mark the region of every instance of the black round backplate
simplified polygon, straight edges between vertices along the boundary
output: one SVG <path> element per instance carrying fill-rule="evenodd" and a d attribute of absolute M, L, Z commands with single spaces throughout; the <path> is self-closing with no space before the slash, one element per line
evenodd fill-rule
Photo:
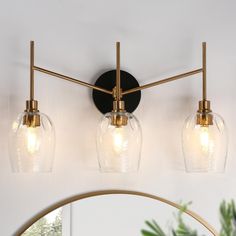
<path fill-rule="evenodd" d="M 111 112 L 113 108 L 113 102 L 114 100 L 112 95 L 101 92 L 93 89 L 92 96 L 93 96 L 93 100 L 96 106 L 100 112 L 104 114 L 108 112 Z M 104 88 L 108 90 L 113 90 L 116 84 L 116 70 L 113 70 L 106 72 L 99 77 L 95 83 L 95 85 Z M 122 99 L 125 103 L 125 107 L 126 111 L 131 113 L 136 109 L 139 104 L 141 97 L 141 91 L 139 91 L 129 94 L 123 96 Z M 132 75 L 125 71 L 121 71 L 121 85 L 122 91 L 125 91 L 139 86 L 138 82 Z"/>

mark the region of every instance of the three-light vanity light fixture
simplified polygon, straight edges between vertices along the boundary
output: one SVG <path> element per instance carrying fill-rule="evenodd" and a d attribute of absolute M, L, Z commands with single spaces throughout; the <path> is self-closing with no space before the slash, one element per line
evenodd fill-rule
<path fill-rule="evenodd" d="M 34 97 L 34 72 L 36 71 L 75 83 L 93 89 L 93 99 L 96 106 L 104 115 L 98 127 L 97 134 L 97 151 L 100 170 L 104 172 L 124 172 L 137 171 L 139 167 L 142 142 L 142 134 L 141 127 L 138 120 L 132 113 L 138 106 L 141 96 L 141 90 L 153 87 L 197 74 L 202 74 L 202 99 L 199 103 L 199 107 L 197 112 L 187 118 L 184 125 L 182 133 L 182 144 L 186 170 L 190 172 L 205 172 L 209 171 L 222 172 L 225 168 L 227 153 L 227 137 L 226 128 L 223 119 L 218 115 L 212 112 L 209 99 L 207 101 L 206 66 L 206 43 L 202 43 L 202 68 L 194 70 L 148 84 L 140 86 L 136 79 L 130 73 L 120 70 L 120 43 L 116 42 L 116 70 L 106 72 L 100 76 L 94 85 L 39 67 L 34 64 L 34 42 L 31 40 L 30 55 L 30 98 L 26 102 L 26 108 L 24 112 L 18 116 L 17 120 L 13 123 L 10 141 L 10 154 L 13 171 L 20 172 L 48 172 L 52 170 L 55 141 L 54 127 L 49 117 L 38 111 L 38 102 Z"/>

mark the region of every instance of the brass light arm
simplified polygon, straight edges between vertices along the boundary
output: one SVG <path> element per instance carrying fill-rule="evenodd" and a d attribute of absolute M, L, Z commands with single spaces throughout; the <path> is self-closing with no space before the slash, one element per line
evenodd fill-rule
<path fill-rule="evenodd" d="M 166 83 L 171 82 L 175 80 L 181 79 L 195 74 L 202 73 L 202 93 L 203 101 L 206 101 L 207 99 L 207 91 L 206 72 L 206 42 L 203 42 L 202 45 L 202 68 L 198 69 L 188 72 L 171 77 L 161 80 L 154 82 L 141 86 L 127 90 L 122 92 L 122 95 L 130 94 L 131 93 L 145 89 L 149 88 Z"/>
<path fill-rule="evenodd" d="M 26 101 L 26 107 L 25 112 L 38 112 L 38 102 L 34 97 L 34 41 L 31 41 L 30 44 L 30 89 L 29 100 Z M 28 116 L 24 116 L 24 124 L 29 126 L 31 127 L 35 127 L 40 125 L 40 120 L 38 115 L 30 115 Z"/>
<path fill-rule="evenodd" d="M 113 90 L 113 99 L 114 97 L 113 106 L 113 111 L 119 112 L 121 111 L 125 111 L 125 105 L 124 101 L 121 100 L 122 96 L 121 84 L 121 80 L 120 63 L 120 42 L 116 42 L 116 82 L 115 87 Z M 113 124 L 117 126 L 127 124 L 127 120 L 125 117 L 125 121 L 122 117 L 121 121 L 120 119 L 121 123 L 119 123 L 117 118 L 115 116 L 113 120 L 114 121 Z"/>
<path fill-rule="evenodd" d="M 48 70 L 37 66 L 33 66 L 33 70 L 46 74 L 62 79 L 68 81 L 81 85 L 86 87 L 100 91 L 105 93 L 110 94 L 112 95 L 112 91 L 110 91 L 106 89 L 90 84 L 73 78 L 62 74 L 57 73 L 53 71 Z"/>
<path fill-rule="evenodd" d="M 120 101 L 121 99 L 121 91 L 120 76 L 120 42 L 117 42 L 116 45 L 116 65 L 117 63 L 116 68 L 116 101 Z"/>
<path fill-rule="evenodd" d="M 198 113 L 197 120 L 197 124 L 201 125 L 202 126 L 206 126 L 213 125 L 213 115 L 210 113 L 212 112 L 211 108 L 211 104 L 209 100 L 207 100 L 207 84 L 206 71 L 207 73 L 206 64 L 206 42 L 203 42 L 202 45 L 202 66 L 203 70 L 202 77 L 202 99 L 203 100 L 199 101 Z"/>
<path fill-rule="evenodd" d="M 116 89 L 115 87 L 116 95 L 116 101 L 120 101 L 122 96 L 128 94 L 136 92 L 145 89 L 157 86 L 166 83 L 181 79 L 195 74 L 202 73 L 203 83 L 202 89 L 203 91 L 203 100 L 206 100 L 206 44 L 204 41 L 202 44 L 202 68 L 201 68 L 184 73 L 170 77 L 154 82 L 134 88 L 124 91 L 121 90 L 120 77 L 120 42 L 116 42 L 116 59 L 117 63 L 116 74 Z M 31 56 L 30 63 L 31 67 L 30 78 L 30 97 L 32 101 L 34 98 L 34 71 L 36 71 L 60 78 L 83 86 L 103 92 L 109 94 L 114 95 L 113 91 L 108 90 L 85 82 L 62 74 L 39 67 L 34 65 L 34 43 L 35 42 L 31 41 Z"/>
<path fill-rule="evenodd" d="M 206 100 L 207 100 L 207 88 L 206 73 L 206 42 L 203 42 L 202 45 L 202 61 L 203 73 L 202 78 L 203 80 L 203 84 L 202 89 L 203 89 L 202 93 L 203 97 L 203 101 Z"/>
<path fill-rule="evenodd" d="M 34 68 L 33 70 L 34 64 L 34 41 L 31 41 L 30 44 L 30 100 L 34 100 Z"/>
<path fill-rule="evenodd" d="M 166 83 L 181 79 L 195 74 L 201 73 L 203 72 L 203 68 L 199 68 L 201 69 L 198 69 L 184 73 L 174 76 L 166 78 L 165 79 L 154 82 L 144 85 L 134 88 L 127 90 L 122 92 L 122 95 L 124 95 L 132 93 L 145 89 L 160 85 Z"/>
<path fill-rule="evenodd" d="M 30 100 L 34 100 L 34 71 L 38 71 L 42 73 L 46 74 L 62 79 L 78 84 L 86 87 L 100 91 L 112 95 L 112 91 L 87 83 L 73 78 L 62 74 L 57 73 L 53 71 L 48 70 L 34 65 L 34 41 L 31 41 L 30 44 Z"/>

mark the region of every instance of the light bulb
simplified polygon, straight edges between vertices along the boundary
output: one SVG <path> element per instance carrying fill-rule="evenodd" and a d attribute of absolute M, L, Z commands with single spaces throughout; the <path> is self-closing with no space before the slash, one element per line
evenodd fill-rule
<path fill-rule="evenodd" d="M 132 114 L 125 112 L 113 112 L 105 114 L 97 130 L 97 150 L 100 169 L 103 172 L 132 172 L 137 171 L 139 167 L 141 146 L 142 142 L 142 137 L 141 128 L 138 121 Z M 114 117 L 125 118 L 125 125 L 114 125 Z"/>
<path fill-rule="evenodd" d="M 212 118 L 212 123 L 208 125 L 202 125 L 197 123 L 199 118 L 198 114 L 194 114 L 188 117 L 185 122 L 183 129 L 182 136 L 182 144 L 186 170 L 189 172 L 210 172 L 208 171 L 217 172 L 223 172 L 225 168 L 226 161 L 227 155 L 227 143 L 228 145 L 227 134 L 225 124 L 222 118 L 218 115 L 214 113 L 208 113 Z"/>
<path fill-rule="evenodd" d="M 52 166 L 54 158 L 55 136 L 54 132 L 54 128 L 51 121 L 45 114 L 38 112 L 24 112 L 18 116 L 17 120 L 13 123 L 12 128 L 12 132 L 10 133 L 9 146 L 10 156 L 11 160 L 12 168 L 14 172 L 49 172 L 52 170 Z M 32 118 L 36 118 L 35 120 Z"/>
<path fill-rule="evenodd" d="M 208 154 L 212 154 L 214 149 L 214 141 L 211 137 L 210 131 L 209 130 L 209 126 L 200 126 L 199 138 L 201 149 L 205 154 L 210 153 Z"/>
<path fill-rule="evenodd" d="M 27 148 L 28 152 L 32 155 L 39 151 L 41 142 L 40 138 L 37 131 L 38 131 L 38 128 L 34 127 L 28 127 L 26 132 L 26 136 Z"/>
<path fill-rule="evenodd" d="M 115 152 L 119 155 L 120 153 L 126 149 L 127 149 L 128 141 L 125 139 L 124 134 L 125 136 L 124 132 L 124 128 L 122 127 L 115 127 L 112 134 L 112 143 L 114 152 Z"/>

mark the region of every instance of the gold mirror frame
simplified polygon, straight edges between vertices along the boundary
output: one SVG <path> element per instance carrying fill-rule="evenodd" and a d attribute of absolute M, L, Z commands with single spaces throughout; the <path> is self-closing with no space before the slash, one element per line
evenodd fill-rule
<path fill-rule="evenodd" d="M 21 227 L 15 235 L 16 236 L 20 236 L 31 226 L 41 218 L 46 215 L 52 211 L 57 209 L 58 208 L 73 202 L 84 199 L 97 196 L 120 194 L 139 196 L 155 200 L 164 203 L 177 209 L 182 210 L 182 206 L 179 204 L 173 202 L 161 197 L 143 192 L 126 190 L 103 190 L 101 191 L 94 191 L 76 195 L 65 199 L 56 203 L 49 207 L 39 213 L 25 224 Z M 219 236 L 219 233 L 206 221 L 200 216 L 194 212 L 188 209 L 184 211 L 184 212 L 191 217 L 197 221 L 208 230 L 211 234 L 215 236 Z"/>

